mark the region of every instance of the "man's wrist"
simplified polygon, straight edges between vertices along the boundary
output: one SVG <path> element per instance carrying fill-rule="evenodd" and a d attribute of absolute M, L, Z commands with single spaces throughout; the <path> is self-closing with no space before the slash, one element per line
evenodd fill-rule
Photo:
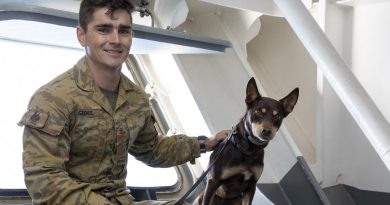
<path fill-rule="evenodd" d="M 202 153 L 206 153 L 207 149 L 206 151 L 206 141 L 207 137 L 203 135 L 199 136 L 198 135 L 198 139 L 197 137 L 199 144 L 200 148 L 200 152 Z"/>

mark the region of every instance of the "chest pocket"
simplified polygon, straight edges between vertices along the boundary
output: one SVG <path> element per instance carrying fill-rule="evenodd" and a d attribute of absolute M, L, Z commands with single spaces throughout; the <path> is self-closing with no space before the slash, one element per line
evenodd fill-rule
<path fill-rule="evenodd" d="M 39 110 L 28 110 L 23 116 L 21 120 L 18 124 L 20 126 L 27 126 L 41 131 L 53 136 L 58 136 L 61 132 L 63 129 L 65 124 L 65 120 L 62 120 L 53 116 L 50 116 L 50 113 L 48 112 L 43 111 Z"/>
<path fill-rule="evenodd" d="M 70 132 L 72 147 L 70 155 L 78 158 L 70 161 L 77 164 L 77 160 L 83 160 L 83 158 L 90 158 L 94 156 L 98 151 L 103 149 L 105 144 L 106 137 L 109 131 L 107 128 L 107 119 L 110 119 L 104 115 L 106 115 L 103 110 L 99 109 L 80 109 L 75 112 L 71 123 L 72 127 Z"/>
<path fill-rule="evenodd" d="M 118 126 L 116 134 L 116 140 L 117 140 L 116 144 L 115 161 L 113 171 L 113 175 L 124 176 L 126 173 L 126 168 L 128 157 L 128 153 L 129 148 L 134 142 L 140 130 L 144 124 L 144 117 L 141 115 L 137 115 L 136 113 L 132 113 L 118 123 Z"/>
<path fill-rule="evenodd" d="M 124 174 L 126 170 L 125 167 L 127 163 L 128 157 L 128 156 L 129 134 L 126 128 L 126 124 L 121 119 L 120 121 L 116 123 L 116 127 L 115 146 L 113 160 L 114 164 L 113 169 L 113 174 L 117 176 L 119 175 L 120 176 Z"/>

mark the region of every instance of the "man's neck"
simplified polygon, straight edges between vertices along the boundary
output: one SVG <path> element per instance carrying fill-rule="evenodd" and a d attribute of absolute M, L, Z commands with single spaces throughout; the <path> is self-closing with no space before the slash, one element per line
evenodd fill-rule
<path fill-rule="evenodd" d="M 88 61 L 88 59 L 87 58 L 87 63 L 89 67 L 92 74 L 92 77 L 99 87 L 110 91 L 117 91 L 120 79 L 121 68 L 120 67 L 113 69 L 115 68 L 110 68 L 99 66 Z"/>

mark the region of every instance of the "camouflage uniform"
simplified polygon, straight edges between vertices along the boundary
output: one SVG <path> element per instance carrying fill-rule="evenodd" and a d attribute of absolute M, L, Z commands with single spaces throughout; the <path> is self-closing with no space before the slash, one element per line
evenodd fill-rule
<path fill-rule="evenodd" d="M 95 83 L 83 57 L 74 67 L 56 78 L 38 90 L 31 99 L 28 109 L 18 125 L 25 125 L 23 137 L 23 165 L 27 189 L 35 204 L 48 204 L 52 205 L 61 204 L 77 205 L 86 204 L 98 205 L 112 202 L 124 205 L 132 204 L 133 198 L 126 187 L 125 177 L 126 179 L 128 153 L 132 154 L 137 159 L 153 167 L 168 167 L 181 164 L 200 156 L 199 144 L 196 138 L 179 135 L 168 137 L 158 136 L 153 121 L 147 95 L 122 74 L 120 81 L 117 102 L 114 111 L 100 89 Z"/>

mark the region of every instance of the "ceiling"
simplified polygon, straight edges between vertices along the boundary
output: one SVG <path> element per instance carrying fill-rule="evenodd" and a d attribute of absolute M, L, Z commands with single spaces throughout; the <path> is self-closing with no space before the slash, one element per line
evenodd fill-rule
<path fill-rule="evenodd" d="M 142 18 L 136 12 L 133 15 L 135 37 L 134 35 L 132 53 L 166 52 L 173 53 L 203 53 L 224 52 L 225 48 L 231 47 L 230 43 L 224 40 L 208 38 L 177 31 L 151 27 L 151 16 Z M 14 19 L 25 20 L 44 21 L 56 25 L 74 28 L 77 24 L 78 15 L 78 11 L 80 0 L 31 0 L 27 1 L 23 0 L 2 0 L 0 3 L 0 25 L 10 23 L 5 21 Z M 20 41 L 26 41 L 31 43 L 52 44 L 57 45 L 60 41 L 62 47 L 79 48 L 77 41 L 73 38 L 69 41 L 65 39 L 58 41 L 57 37 L 53 37 L 56 31 L 52 30 L 50 34 L 41 32 L 33 27 L 21 26 L 19 33 L 15 29 L 16 23 L 12 30 L 18 34 L 11 34 L 9 29 L 0 31 L 0 39 L 4 39 Z M 154 1 L 151 1 L 149 7 L 154 6 Z M 163 2 L 166 6 L 167 0 Z M 136 0 L 138 3 L 142 0 Z M 66 31 L 71 33 L 74 31 Z"/>

